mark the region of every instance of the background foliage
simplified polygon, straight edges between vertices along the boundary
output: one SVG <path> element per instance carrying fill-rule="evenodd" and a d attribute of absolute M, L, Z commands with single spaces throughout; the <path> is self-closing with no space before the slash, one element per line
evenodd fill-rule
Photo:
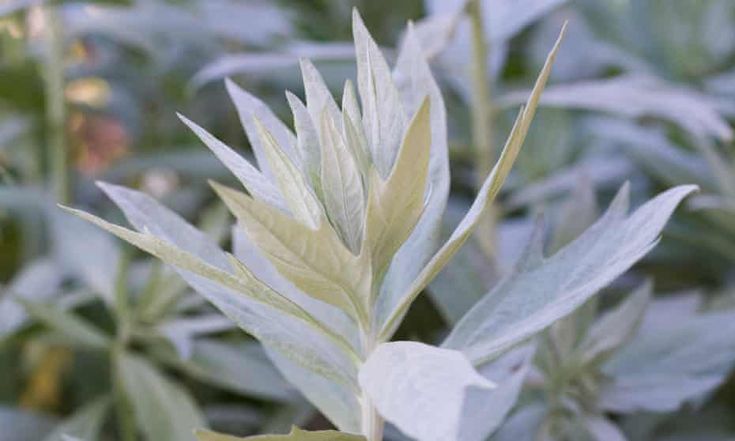
<path fill-rule="evenodd" d="M 121 216 L 94 185 L 96 179 L 136 187 L 160 200 L 230 248 L 232 220 L 206 185 L 206 179 L 233 180 L 175 117 L 179 110 L 232 146 L 248 149 L 237 115 L 226 96 L 223 78 L 230 77 L 258 96 L 290 124 L 284 88 L 304 97 L 297 68 L 300 57 L 312 58 L 336 94 L 344 77 L 355 77 L 350 14 L 355 5 L 390 60 L 396 53 L 407 20 L 414 21 L 447 104 L 452 180 L 446 233 L 456 224 L 495 158 L 563 20 L 570 26 L 530 135 L 488 221 L 416 302 L 397 334 L 400 339 L 436 343 L 514 265 L 541 211 L 548 226 L 544 244 L 549 254 L 573 240 L 598 217 L 624 182 L 629 182 L 633 207 L 674 184 L 696 184 L 702 189 L 677 212 L 655 251 L 573 315 L 553 326 L 539 341 L 535 362 L 516 408 L 495 439 L 626 439 L 638 440 L 733 439 L 735 324 L 735 154 L 731 124 L 735 114 L 735 4 L 730 0 L 485 0 L 476 2 L 487 52 L 477 56 L 472 24 L 457 1 L 154 0 L 64 1 L 5 0 L 0 6 L 0 374 L 0 440 L 58 440 L 63 432 L 87 440 L 180 440 L 204 424 L 219 431 L 239 434 L 287 432 L 292 423 L 315 430 L 330 426 L 273 368 L 262 349 L 191 291 L 172 270 L 55 209 L 56 202 L 72 203 L 113 221 Z M 478 91 L 491 99 L 478 103 Z"/>

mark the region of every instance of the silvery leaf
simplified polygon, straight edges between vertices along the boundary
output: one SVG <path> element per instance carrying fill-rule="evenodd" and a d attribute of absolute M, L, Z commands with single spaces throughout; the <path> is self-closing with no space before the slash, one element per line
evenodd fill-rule
<path fill-rule="evenodd" d="M 62 275 L 57 265 L 49 260 L 42 259 L 34 261 L 25 266 L 21 272 L 5 288 L 3 294 L 0 298 L 0 315 L 3 319 L 0 323 L 0 339 L 5 336 L 16 331 L 26 323 L 28 317 L 22 305 L 14 299 L 19 298 L 31 301 L 38 302 L 50 299 L 58 290 L 62 281 Z"/>
<path fill-rule="evenodd" d="M 676 207 L 684 197 L 696 190 L 694 186 L 677 187 L 661 194 L 648 202 L 631 214 L 627 214 L 628 188 L 626 184 L 620 191 L 605 215 L 574 241 L 549 258 L 542 257 L 542 236 L 539 228 L 514 272 L 510 274 L 473 307 L 457 325 L 444 343 L 445 347 L 463 350 L 474 361 L 490 359 L 547 327 L 555 321 L 567 315 L 637 262 L 655 246 L 661 231 Z"/>
<path fill-rule="evenodd" d="M 46 304 L 28 301 L 23 299 L 18 300 L 24 306 L 27 313 L 34 319 L 42 323 L 69 340 L 72 345 L 76 345 L 80 347 L 101 350 L 107 350 L 111 342 L 109 337 L 96 327 L 70 312 L 65 311 L 60 308 Z"/>
<path fill-rule="evenodd" d="M 386 340 L 392 335 L 413 301 L 470 236 L 482 213 L 498 193 L 510 170 L 520 150 L 534 116 L 537 105 L 551 70 L 552 65 L 564 32 L 563 28 L 559 38 L 553 47 L 530 95 L 526 106 L 521 109 L 498 161 L 483 184 L 477 197 L 467 213 L 449 239 L 422 270 L 406 291 L 395 297 L 387 298 L 390 303 L 382 309 L 387 312 L 387 316 L 380 318 L 381 327 L 380 336 Z"/>
<path fill-rule="evenodd" d="M 468 412 L 475 412 L 481 409 L 466 409 L 466 403 L 471 399 L 480 399 L 475 393 L 487 396 L 493 393 L 494 384 L 478 373 L 460 352 L 435 347 L 415 342 L 390 342 L 379 345 L 361 368 L 359 376 L 360 385 L 380 414 L 407 435 L 421 441 L 443 441 L 476 439 L 460 438 L 463 428 L 463 418 L 468 418 Z"/>
<path fill-rule="evenodd" d="M 387 177 L 393 166 L 406 125 L 406 118 L 400 98 L 388 65 L 379 48 L 368 32 L 358 12 L 354 8 L 353 13 L 353 30 L 357 63 L 357 84 L 363 111 L 363 123 L 366 133 L 373 163 L 383 178 Z"/>

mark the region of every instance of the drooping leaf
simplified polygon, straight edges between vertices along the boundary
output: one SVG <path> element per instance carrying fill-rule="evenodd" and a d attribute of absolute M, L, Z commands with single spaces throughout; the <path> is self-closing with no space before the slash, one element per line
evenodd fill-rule
<path fill-rule="evenodd" d="M 116 360 L 116 372 L 122 388 L 134 411 L 135 419 L 147 439 L 159 441 L 181 441 L 194 440 L 194 430 L 204 428 L 206 424 L 203 417 L 194 401 L 184 389 L 167 378 L 145 359 L 129 354 L 121 354 Z"/>
<path fill-rule="evenodd" d="M 498 161 L 484 183 L 471 207 L 450 238 L 423 269 L 404 294 L 394 300 L 399 303 L 386 307 L 389 315 L 381 320 L 382 326 L 380 335 L 386 339 L 395 332 L 396 327 L 410 306 L 413 301 L 468 238 L 476 225 L 482 213 L 498 193 L 518 154 L 528 131 L 541 95 L 549 76 L 553 62 L 564 34 L 564 28 L 549 55 L 524 108 L 521 109 Z"/>
<path fill-rule="evenodd" d="M 365 441 L 364 437 L 357 435 L 333 431 L 321 431 L 311 432 L 305 431 L 293 426 L 291 432 L 286 435 L 260 435 L 242 438 L 228 435 L 220 434 L 214 432 L 202 431 L 197 432 L 197 437 L 198 441 Z"/>
<path fill-rule="evenodd" d="M 491 359 L 516 344 L 528 338 L 571 312 L 637 262 L 655 245 L 663 227 L 681 200 L 697 188 L 693 186 L 680 186 L 663 193 L 642 206 L 632 214 L 627 215 L 628 187 L 624 186 L 604 216 L 583 234 L 550 258 L 544 259 L 542 255 L 542 237 L 539 231 L 534 235 L 525 255 L 517 265 L 516 270 L 504 279 L 467 313 L 444 342 L 444 346 L 464 351 L 472 361 Z"/>
<path fill-rule="evenodd" d="M 460 352 L 435 347 L 415 342 L 390 342 L 379 345 L 361 368 L 359 376 L 360 385 L 380 414 L 407 435 L 421 441 L 444 441 L 472 439 L 460 437 L 463 419 L 480 410 L 465 405 L 473 393 L 491 394 L 495 385 L 477 372 Z"/>

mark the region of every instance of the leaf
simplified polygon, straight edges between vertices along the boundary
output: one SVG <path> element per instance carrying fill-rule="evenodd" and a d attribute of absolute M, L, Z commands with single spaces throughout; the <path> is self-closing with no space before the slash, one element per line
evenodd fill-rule
<path fill-rule="evenodd" d="M 242 266 L 238 261 L 231 260 L 210 240 L 202 233 L 175 214 L 144 194 L 120 187 L 106 185 L 102 186 L 123 210 L 129 221 L 138 228 L 160 236 L 163 240 L 148 234 L 137 233 L 109 223 L 88 214 L 72 210 L 76 214 L 92 222 L 174 266 L 186 282 L 213 304 L 240 327 L 267 345 L 304 367 L 345 387 L 356 384 L 354 361 L 356 355 L 344 338 L 323 325 L 297 305 L 275 292 L 255 278 L 245 267 L 239 267 L 238 277 L 227 272 L 231 263 Z"/>
<path fill-rule="evenodd" d="M 320 180 L 321 172 L 321 148 L 319 138 L 319 133 L 306 107 L 297 96 L 287 91 L 286 95 L 294 120 L 294 127 L 297 137 L 297 144 L 298 152 L 301 158 L 302 167 L 302 172 L 306 176 L 317 196 L 321 195 L 321 184 Z"/>
<path fill-rule="evenodd" d="M 287 211 L 288 209 L 278 188 L 273 185 L 262 173 L 250 164 L 247 160 L 199 126 L 182 115 L 178 114 L 179 117 L 217 157 L 238 179 L 249 193 L 259 199 L 283 210 Z"/>
<path fill-rule="evenodd" d="M 254 396 L 281 402 L 287 402 L 293 400 L 295 396 L 295 392 L 274 368 L 267 358 L 261 347 L 257 343 L 239 344 L 220 343 L 214 340 L 197 339 L 192 345 L 192 353 L 190 359 L 184 361 L 184 368 L 193 375 L 211 384 L 217 385 L 245 396 Z"/>
<path fill-rule="evenodd" d="M 86 441 L 93 441 L 97 440 L 108 413 L 110 406 L 110 398 L 105 396 L 94 400 L 80 408 L 71 416 L 62 422 L 48 435 L 42 441 L 64 441 L 66 438 L 73 437 Z"/>
<path fill-rule="evenodd" d="M 627 441 L 627 437 L 623 433 L 621 429 L 614 423 L 604 416 L 590 415 L 583 418 L 586 428 L 592 436 L 594 441 Z"/>
<path fill-rule="evenodd" d="M 159 441 L 179 441 L 194 440 L 194 430 L 205 426 L 205 422 L 195 402 L 183 388 L 169 380 L 145 359 L 128 354 L 122 354 L 116 359 L 118 379 L 134 411 L 135 418 L 147 439 Z"/>
<path fill-rule="evenodd" d="M 287 156 L 281 146 L 259 119 L 255 118 L 255 125 L 263 144 L 265 155 L 275 181 L 279 187 L 288 207 L 295 218 L 311 228 L 319 227 L 322 217 L 322 210 L 316 198 L 311 191 L 309 186 L 294 162 Z"/>
<path fill-rule="evenodd" d="M 630 118 L 638 118 L 650 116 L 670 121 L 700 138 L 713 137 L 723 141 L 731 140 L 734 132 L 719 113 L 712 97 L 669 84 L 658 78 L 636 75 L 623 75 L 609 79 L 580 81 L 575 83 L 558 85 L 549 88 L 542 99 L 542 105 L 561 108 L 595 110 L 611 113 Z M 520 94 L 513 94 L 500 99 L 505 103 L 516 103 L 522 99 Z"/>
<path fill-rule="evenodd" d="M 71 313 L 63 310 L 57 306 L 55 306 L 19 299 L 18 301 L 24 306 L 28 314 L 36 320 L 41 322 L 53 330 L 70 339 L 71 343 L 83 347 L 101 350 L 106 350 L 111 343 L 110 338 L 97 328 Z"/>
<path fill-rule="evenodd" d="M 340 113 L 336 103 L 325 83 L 321 75 L 314 65 L 307 59 L 302 59 L 300 63 L 305 93 L 306 105 L 313 124 L 319 132 L 320 140 L 323 141 L 320 124 L 323 112 L 325 112 L 331 117 L 333 121 L 339 121 Z"/>
<path fill-rule="evenodd" d="M 57 265 L 46 258 L 29 262 L 14 279 L 4 289 L 4 295 L 0 296 L 0 335 L 0 339 L 20 329 L 27 321 L 28 317 L 23 306 L 16 301 L 17 298 L 37 302 L 41 302 L 49 299 L 57 293 L 62 281 L 62 275 Z"/>
<path fill-rule="evenodd" d="M 322 222 L 317 230 L 313 230 L 302 224 L 295 221 L 279 211 L 244 194 L 212 182 L 213 188 L 245 228 L 249 237 L 271 261 L 281 274 L 286 277 L 306 294 L 333 305 L 358 318 L 365 318 L 365 312 L 362 307 L 364 300 L 367 296 L 360 294 L 364 288 L 359 285 L 366 277 L 365 268 L 358 260 L 341 242 L 327 222 Z"/>
<path fill-rule="evenodd" d="M 355 255 L 359 254 L 363 236 L 363 225 L 365 214 L 365 199 L 361 175 L 356 162 L 345 141 L 335 125 L 326 112 L 322 114 L 321 125 L 322 141 L 321 170 L 321 186 L 324 197 L 324 204 L 330 219 L 347 246 Z"/>
<path fill-rule="evenodd" d="M 430 108 L 431 143 L 429 164 L 428 183 L 425 190 L 423 214 L 408 238 L 394 256 L 383 283 L 378 313 L 380 317 L 385 317 L 384 305 L 392 305 L 392 299 L 402 295 L 424 267 L 436 250 L 439 243 L 441 225 L 449 193 L 450 181 L 447 134 L 446 110 L 440 89 L 423 54 L 412 26 L 410 26 L 401 46 L 393 74 L 407 114 L 414 114 L 428 96 Z"/>
<path fill-rule="evenodd" d="M 357 64 L 357 85 L 361 100 L 363 113 L 363 125 L 365 129 L 372 160 L 382 178 L 386 178 L 392 169 L 406 125 L 406 118 L 400 98 L 387 63 L 380 50 L 366 28 L 357 10 L 353 9 L 352 24 Z"/>
<path fill-rule="evenodd" d="M 478 373 L 461 352 L 434 347 L 416 342 L 390 342 L 381 344 L 373 351 L 360 370 L 359 377 L 360 385 L 378 411 L 385 419 L 398 427 L 404 434 L 421 441 L 440 440 L 444 441 L 472 439 L 460 437 L 463 418 L 480 409 L 467 409 L 465 404 L 473 392 L 491 394 L 495 385 Z"/>
<path fill-rule="evenodd" d="M 156 326 L 156 331 L 168 339 L 174 347 L 181 358 L 186 359 L 190 358 L 192 354 L 192 347 L 194 339 L 203 335 L 222 332 L 232 329 L 234 326 L 230 320 L 219 314 L 203 314 L 195 316 L 178 317 L 161 323 Z"/>
<path fill-rule="evenodd" d="M 287 156 L 293 164 L 300 164 L 296 146 L 295 137 L 288 127 L 273 113 L 265 103 L 241 88 L 228 78 L 225 82 L 227 91 L 237 110 L 242 125 L 246 132 L 261 171 L 269 180 L 273 179 L 275 171 L 270 169 L 270 161 L 268 151 L 270 147 L 265 144 L 268 140 L 262 137 L 256 121 L 271 134 L 274 141 L 282 150 L 283 154 Z"/>
<path fill-rule="evenodd" d="M 384 319 L 380 333 L 381 338 L 387 340 L 392 335 L 413 301 L 435 276 L 446 264 L 471 234 L 482 213 L 498 193 L 514 162 L 522 145 L 531 123 L 542 91 L 549 76 L 553 62 L 564 34 L 564 28 L 550 53 L 531 93 L 526 106 L 521 109 L 498 161 L 489 175 L 486 179 L 470 209 L 448 240 L 432 258 L 402 296 L 397 299 L 398 304 L 389 306 L 389 315 Z"/>
<path fill-rule="evenodd" d="M 599 362 L 607 358 L 613 352 L 628 342 L 635 334 L 644 316 L 646 308 L 652 296 L 652 283 L 649 281 L 638 288 L 617 306 L 598 318 L 590 328 L 580 345 L 580 351 L 585 362 Z"/>
<path fill-rule="evenodd" d="M 514 271 L 498 284 L 460 320 L 444 343 L 445 347 L 461 350 L 474 362 L 491 359 L 513 346 L 525 340 L 571 312 L 637 262 L 656 245 L 658 236 L 676 207 L 684 197 L 697 189 L 693 186 L 680 186 L 663 193 L 643 205 L 627 217 L 628 185 L 620 191 L 605 215 L 575 240 L 548 259 L 542 257 L 542 236 L 539 228 Z"/>
<path fill-rule="evenodd" d="M 431 140 L 430 121 L 430 104 L 426 98 L 412 120 L 404 138 L 393 168 L 385 182 L 374 172 L 370 174 L 365 232 L 365 239 L 367 246 L 363 249 L 363 253 L 370 252 L 373 270 L 376 275 L 382 275 L 396 252 L 409 236 L 419 219 L 424 208 L 424 195 L 427 179 Z"/>
<path fill-rule="evenodd" d="M 54 419 L 44 415 L 26 410 L 18 409 L 0 405 L 0 426 L 3 430 L 3 436 L 12 441 L 36 441 L 46 436 L 53 430 L 55 423 Z"/>
<path fill-rule="evenodd" d="M 669 307 L 658 309 L 657 301 L 652 303 L 649 314 L 660 312 L 664 316 L 647 317 L 640 331 L 631 342 L 619 351 L 603 367 L 603 372 L 612 380 L 603 387 L 600 400 L 604 408 L 622 412 L 632 412 L 642 410 L 657 412 L 668 412 L 679 408 L 683 403 L 697 399 L 710 392 L 726 379 L 735 361 L 735 345 L 730 337 L 735 331 L 734 313 L 730 312 L 697 313 L 690 309 L 676 311 Z"/>
<path fill-rule="evenodd" d="M 333 431 L 320 431 L 312 432 L 304 431 L 294 426 L 288 435 L 260 435 L 243 438 L 206 431 L 197 431 L 197 437 L 198 441 L 365 441 L 364 436 L 355 435 Z"/>

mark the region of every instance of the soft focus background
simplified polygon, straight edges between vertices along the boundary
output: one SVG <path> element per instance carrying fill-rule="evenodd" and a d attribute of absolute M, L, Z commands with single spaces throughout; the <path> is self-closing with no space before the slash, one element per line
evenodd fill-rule
<path fill-rule="evenodd" d="M 57 202 L 82 207 L 110 220 L 125 222 L 93 183 L 99 180 L 135 187 L 151 194 L 229 246 L 232 222 L 205 180 L 235 181 L 176 117 L 180 111 L 244 153 L 249 148 L 236 113 L 225 92 L 224 79 L 228 77 L 261 98 L 291 124 L 284 89 L 302 96 L 298 58 L 312 58 L 337 95 L 344 79 L 355 76 L 349 16 L 355 5 L 390 60 L 409 20 L 413 21 L 442 89 L 448 110 L 453 184 L 447 228 L 457 222 L 499 150 L 515 114 L 565 19 L 570 25 L 531 134 L 495 209 L 495 223 L 488 222 L 413 307 L 398 337 L 433 342 L 511 267 L 537 216 L 544 212 L 551 252 L 575 237 L 600 214 L 622 183 L 630 182 L 634 206 L 670 185 L 696 183 L 702 190 L 677 212 L 655 251 L 604 293 L 599 302 L 549 330 L 519 407 L 497 439 L 532 439 L 536 430 L 564 439 L 616 439 L 608 432 L 575 430 L 579 414 L 607 414 L 631 440 L 735 440 L 735 335 L 728 335 L 718 320 L 735 321 L 735 256 L 735 152 L 732 123 L 735 118 L 735 0 L 470 0 L 468 17 L 459 0 L 186 0 L 74 1 L 0 0 L 0 441 L 58 440 L 63 431 L 87 440 L 178 441 L 166 429 L 172 422 L 198 419 L 221 431 L 240 434 L 287 431 L 292 423 L 315 429 L 329 424 L 277 374 L 257 344 L 210 308 L 165 266 L 56 209 Z M 657 295 L 642 324 L 619 321 L 632 337 L 612 368 L 580 373 L 565 364 L 565 351 L 557 342 L 561 333 L 585 333 L 581 323 L 613 305 L 646 280 Z M 630 393 L 612 404 L 602 399 L 598 386 L 625 371 Z"/>

